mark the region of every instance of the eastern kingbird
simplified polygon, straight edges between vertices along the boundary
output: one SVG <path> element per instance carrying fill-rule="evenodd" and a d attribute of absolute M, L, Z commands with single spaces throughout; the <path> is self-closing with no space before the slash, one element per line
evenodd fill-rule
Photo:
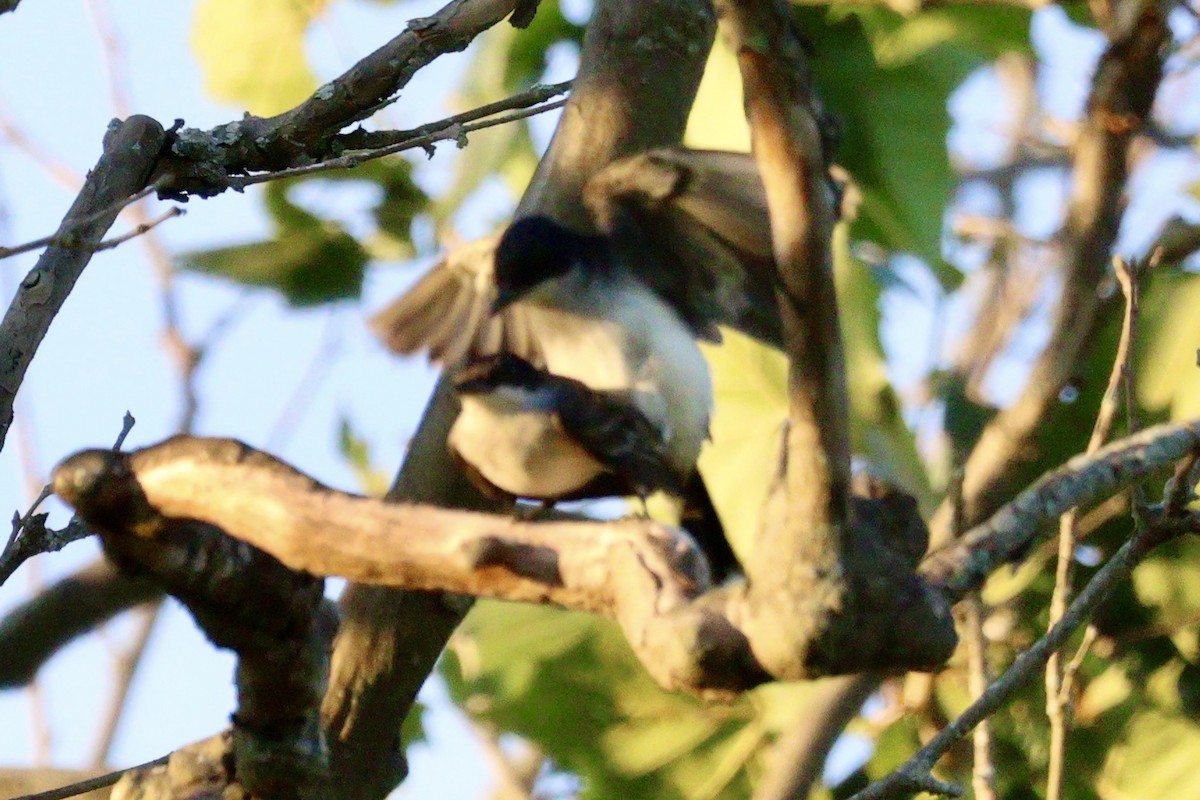
<path fill-rule="evenodd" d="M 519 218 L 502 234 L 456 250 L 397 301 L 374 318 L 371 325 L 390 350 L 407 354 L 427 346 L 432 357 L 455 369 L 462 408 L 448 443 L 475 482 L 488 493 L 549 501 L 621 494 L 645 495 L 660 488 L 678 496 L 689 485 L 702 487 L 694 468 L 708 430 L 713 385 L 696 339 L 719 340 L 718 323 L 730 324 L 769 342 L 779 341 L 769 223 L 763 191 L 753 160 L 744 154 L 667 149 L 648 152 L 613 164 L 589 180 L 583 195 L 600 236 L 576 232 L 545 216 Z"/>

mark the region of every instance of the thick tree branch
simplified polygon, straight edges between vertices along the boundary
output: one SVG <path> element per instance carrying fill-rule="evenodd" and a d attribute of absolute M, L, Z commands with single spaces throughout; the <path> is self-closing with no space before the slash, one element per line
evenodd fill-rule
<path fill-rule="evenodd" d="M 98 530 L 107 555 L 129 573 L 146 575 L 183 602 L 213 643 L 237 651 L 238 710 L 233 717 L 232 745 L 237 782 L 258 797 L 328 798 L 329 794 L 328 754 L 319 715 L 319 704 L 326 687 L 331 644 L 336 625 L 336 610 L 323 596 L 323 580 L 285 567 L 276 558 L 227 536 L 212 525 L 189 518 L 167 518 L 137 506 L 134 498 L 120 497 L 120 484 L 112 481 L 89 509 L 88 522 Z M 125 457 L 112 451 L 94 451 L 120 464 Z M 73 487 L 86 493 L 86 486 Z"/>
<path fill-rule="evenodd" d="M 772 675 L 793 679 L 901 664 L 928 665 L 949 656 L 955 638 L 948 605 L 918 579 L 913 569 L 925 546 L 925 536 L 914 547 L 899 530 L 923 528 L 913 505 L 890 493 L 857 499 L 851 514 L 849 424 L 844 361 L 832 267 L 832 239 L 836 213 L 821 127 L 822 111 L 812 91 L 800 39 L 793 30 L 789 6 L 782 0 L 718 0 L 716 6 L 741 67 L 754 153 L 766 194 L 778 280 L 776 291 L 789 361 L 790 420 L 782 461 L 747 568 L 749 589 L 741 627 L 752 643 L 756 657 Z"/>
<path fill-rule="evenodd" d="M 184 536 L 174 520 L 199 519 L 265 550 L 292 569 L 318 575 L 343 575 L 385 586 L 451 590 L 515 600 L 552 603 L 615 617 L 646 666 L 666 686 L 704 692 L 735 692 L 781 674 L 768 671 L 748 651 L 758 652 L 758 636 L 780 634 L 755 628 L 742 586 L 734 582 L 709 593 L 701 555 L 681 532 L 646 521 L 528 523 L 497 516 L 411 504 L 392 504 L 330 490 L 270 456 L 231 440 L 179 437 L 130 454 L 97 449 L 74 456 L 55 469 L 54 487 L 92 525 L 106 533 L 106 545 L 143 566 L 164 560 L 153 553 L 153 538 L 167 532 L 169 549 L 180 550 Z M 978 586 L 990 572 L 1020 557 L 1047 525 L 1071 505 L 1093 503 L 1200 448 L 1200 422 L 1154 428 L 1071 462 L 1045 477 L 954 546 L 928 557 L 923 571 L 953 599 Z M 861 653 L 846 656 L 853 666 L 908 664 L 902 641 L 889 654 L 860 643 Z M 204 531 L 191 534 L 216 558 L 228 551 L 241 560 L 242 551 L 207 543 L 215 537 Z M 193 559 L 187 566 L 198 573 L 190 579 L 201 583 L 204 564 Z M 135 543 L 119 548 L 114 544 L 121 531 Z M 206 567 L 220 578 L 226 571 L 215 560 Z"/>
<path fill-rule="evenodd" d="M 585 179 L 615 158 L 680 141 L 716 26 L 707 0 L 643 0 L 635 5 L 621 0 L 599 0 L 585 36 L 578 74 L 550 147 L 522 201 L 521 212 L 549 214 L 577 222 L 584 218 L 580 194 Z M 404 757 L 397 747 L 399 726 L 454 628 L 470 608 L 470 600 L 440 593 L 416 593 L 352 583 L 342 597 L 343 626 L 336 644 L 331 681 L 322 712 L 331 736 L 335 780 L 344 799 L 375 800 L 387 794 L 405 775 Z M 389 498 L 461 508 L 494 508 L 464 478 L 448 454 L 446 438 L 459 409 L 450 385 L 443 380 L 435 391 Z"/>
<path fill-rule="evenodd" d="M 142 578 L 133 578 L 120 573 L 108 561 L 98 561 L 72 575 L 55 583 L 27 602 L 11 610 L 0 623 L 0 651 L 5 655 L 0 661 L 0 689 L 25 685 L 33 679 L 38 669 L 66 644 L 129 608 L 162 597 L 162 591 L 156 583 Z"/>
<path fill-rule="evenodd" d="M 4 358 L 0 367 L 0 443 L 2 447 L 13 418 L 13 402 L 35 353 L 53 320 L 126 200 L 144 188 L 165 141 L 161 125 L 148 117 L 136 115 L 115 125 L 105 138 L 104 153 L 92 170 L 54 237 L 55 242 L 44 251 L 34 268 L 23 278 L 16 295 L 0 324 L 0 341 L 3 345 Z"/>

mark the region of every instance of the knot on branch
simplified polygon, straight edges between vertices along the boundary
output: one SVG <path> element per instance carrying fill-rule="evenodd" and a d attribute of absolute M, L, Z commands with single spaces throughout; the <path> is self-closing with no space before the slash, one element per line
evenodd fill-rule
<path fill-rule="evenodd" d="M 67 460 L 55 471 L 53 488 L 98 531 L 106 554 L 127 573 L 148 577 L 185 604 L 207 636 L 217 645 L 235 650 L 239 656 L 236 674 L 240 705 L 234 718 L 233 749 L 237 780 L 258 797 L 293 796 L 297 786 L 319 797 L 327 784 L 328 757 L 320 723 L 320 705 L 327 683 L 332 642 L 337 626 L 337 612 L 323 597 L 323 579 L 291 570 L 265 552 L 226 535 L 217 527 L 198 520 L 163 516 L 151 505 L 126 455 L 112 450 L 91 450 Z"/>

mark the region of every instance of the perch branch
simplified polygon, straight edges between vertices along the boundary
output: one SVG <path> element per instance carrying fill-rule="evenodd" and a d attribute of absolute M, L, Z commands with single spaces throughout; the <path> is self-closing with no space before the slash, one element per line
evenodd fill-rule
<path fill-rule="evenodd" d="M 334 491 L 267 455 L 232 440 L 179 437 L 130 454 L 98 449 L 73 456 L 54 470 L 54 487 L 93 526 L 103 531 L 128 530 L 146 547 L 157 528 L 179 519 L 199 519 L 272 554 L 288 568 L 316 575 L 340 575 L 382 586 L 451 591 L 516 600 L 552 603 L 615 617 L 644 663 L 664 685 L 701 691 L 739 691 L 769 678 L 750 654 L 738 626 L 746 626 L 746 607 L 738 605 L 741 590 L 736 583 L 708 593 L 703 559 L 691 541 L 679 531 L 647 521 L 527 523 L 499 516 L 374 500 Z M 1027 550 L 1037 530 L 1075 503 L 1091 503 L 1200 447 L 1200 423 L 1155 427 L 1053 471 L 985 524 L 967 532 L 960 545 L 929 557 L 925 571 L 954 598 L 975 586 L 990 572 Z"/>

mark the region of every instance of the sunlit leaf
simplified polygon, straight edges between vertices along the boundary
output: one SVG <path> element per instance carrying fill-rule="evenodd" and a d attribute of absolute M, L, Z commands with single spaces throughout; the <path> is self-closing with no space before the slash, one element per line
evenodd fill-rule
<path fill-rule="evenodd" d="M 1123 732 L 1123 743 L 1113 750 L 1104 771 L 1104 779 L 1123 797 L 1151 800 L 1200 796 L 1200 770 L 1195 769 L 1200 760 L 1200 726 L 1180 717 L 1152 710 L 1135 715 Z"/>
<path fill-rule="evenodd" d="M 743 798 L 749 795 L 751 774 L 762 769 L 772 739 L 801 712 L 811 685 L 776 685 L 753 692 L 731 705 L 705 703 L 689 696 L 660 690 L 635 658 L 614 624 L 585 615 L 529 606 L 482 601 L 474 608 L 452 645 L 453 663 L 444 670 L 456 700 L 495 724 L 537 741 L 558 764 L 583 778 L 586 798 Z"/>
<path fill-rule="evenodd" d="M 202 70 L 205 89 L 214 99 L 236 105 L 258 115 L 272 115 L 298 104 L 315 90 L 316 80 L 304 55 L 304 36 L 310 21 L 324 8 L 325 0 L 198 0 L 189 41 Z"/>
<path fill-rule="evenodd" d="M 863 193 L 863 205 L 854 229 L 855 238 L 874 240 L 891 250 L 916 253 L 930 265 L 945 288 L 956 286 L 962 277 L 941 258 L 943 215 L 954 182 L 945 145 L 950 123 L 946 104 L 950 94 L 974 68 L 1008 48 L 1028 48 L 1029 12 L 1015 7 L 958 5 L 939 8 L 906 18 L 878 6 L 801 7 L 801 28 L 812 42 L 811 64 L 822 99 L 841 122 L 842 140 L 834 156 L 850 172 Z"/>

